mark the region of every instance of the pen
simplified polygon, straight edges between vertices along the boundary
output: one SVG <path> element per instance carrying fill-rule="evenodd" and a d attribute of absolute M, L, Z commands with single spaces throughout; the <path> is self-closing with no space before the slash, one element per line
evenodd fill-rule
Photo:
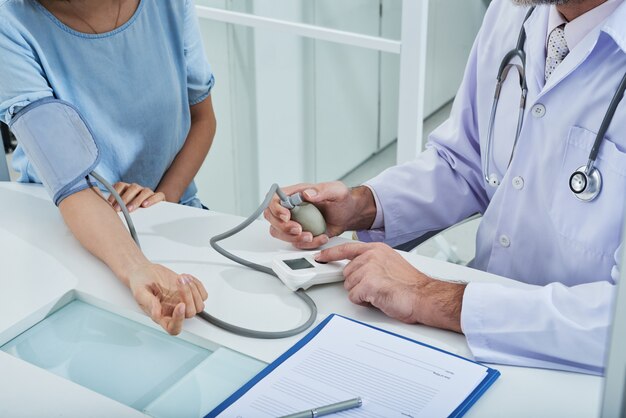
<path fill-rule="evenodd" d="M 362 404 L 362 399 L 359 397 L 344 401 L 299 412 L 287 415 L 280 417 L 281 418 L 314 418 L 339 412 L 354 408 L 360 407 Z"/>

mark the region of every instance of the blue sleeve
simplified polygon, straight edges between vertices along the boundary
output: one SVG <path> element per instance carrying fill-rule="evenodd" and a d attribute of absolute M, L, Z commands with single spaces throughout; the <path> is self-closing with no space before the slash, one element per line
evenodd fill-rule
<path fill-rule="evenodd" d="M 53 91 L 49 85 L 36 53 L 30 45 L 28 39 L 29 33 L 20 33 L 6 18 L 0 17 L 0 56 L 2 60 L 0 67 L 0 120 L 9 124 L 12 118 L 19 110 L 40 99 L 53 96 Z"/>
<path fill-rule="evenodd" d="M 185 6 L 184 27 L 184 51 L 186 63 L 189 104 L 192 105 L 202 102 L 209 95 L 214 83 L 214 77 L 205 55 L 202 39 L 194 4 L 192 0 L 186 0 Z"/>

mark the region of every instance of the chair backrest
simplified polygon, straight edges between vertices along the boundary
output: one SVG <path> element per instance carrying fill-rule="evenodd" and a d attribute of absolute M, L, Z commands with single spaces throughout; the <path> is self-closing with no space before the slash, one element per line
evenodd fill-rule
<path fill-rule="evenodd" d="M 10 181 L 10 177 L 8 167 L 5 151 L 5 144 L 10 143 L 9 132 L 8 127 L 4 124 L 0 122 L 0 134 L 2 141 L 3 146 L 2 146 L 0 154 L 0 181 Z"/>

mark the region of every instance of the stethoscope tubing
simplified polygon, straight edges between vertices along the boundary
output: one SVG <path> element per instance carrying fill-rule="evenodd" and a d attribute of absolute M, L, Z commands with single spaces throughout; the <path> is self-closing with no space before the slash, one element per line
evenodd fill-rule
<path fill-rule="evenodd" d="M 589 155 L 587 166 L 587 173 L 591 172 L 599 151 L 602 142 L 614 117 L 617 108 L 624 96 L 626 89 L 626 73 L 622 79 L 605 115 Z"/>
<path fill-rule="evenodd" d="M 495 174 L 490 173 L 490 167 L 492 158 L 494 137 L 494 127 L 502 86 L 512 68 L 516 68 L 520 79 L 521 96 L 515 137 L 507 167 L 511 164 L 523 126 L 528 91 L 527 87 L 525 70 L 526 56 L 524 49 L 526 38 L 525 24 L 536 7 L 531 7 L 525 17 L 518 38 L 516 48 L 508 52 L 502 60 L 498 71 L 496 87 L 488 125 L 487 141 L 483 163 L 483 177 L 487 183 L 494 187 L 498 186 L 499 182 Z M 592 201 L 601 191 L 601 175 L 595 164 L 602 142 L 614 117 L 617 108 L 624 96 L 626 89 L 626 73 L 621 81 L 615 94 L 603 119 L 588 158 L 587 164 L 573 173 L 570 179 L 578 174 L 585 177 L 585 189 L 576 192 L 570 183 L 571 190 L 578 199 L 584 201 Z M 522 64 L 512 64 L 511 61 L 518 57 Z M 588 185 L 594 184 L 593 191 L 586 190 Z"/>

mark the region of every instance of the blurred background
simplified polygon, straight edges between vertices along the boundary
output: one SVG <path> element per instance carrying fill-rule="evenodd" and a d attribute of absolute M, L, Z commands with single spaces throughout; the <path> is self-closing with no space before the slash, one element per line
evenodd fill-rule
<path fill-rule="evenodd" d="M 207 56 L 216 78 L 212 96 L 218 122 L 218 128 L 213 147 L 196 179 L 201 200 L 213 210 L 246 216 L 255 209 L 271 184 L 289 185 L 294 183 L 342 180 L 351 186 L 358 185 L 396 163 L 400 96 L 400 55 L 354 46 L 304 37 L 271 24 L 256 28 L 230 23 L 214 18 L 210 11 L 216 9 L 398 41 L 402 41 L 402 0 L 195 0 Z M 418 97 L 422 104 L 423 138 L 448 117 L 450 106 L 461 80 L 468 55 L 483 18 L 488 2 L 483 0 L 404 0 L 427 3 L 427 16 L 420 16 L 418 11 L 405 16 L 413 32 L 424 39 L 425 51 L 421 55 L 424 72 L 423 89 L 416 88 L 418 72 L 403 85 L 409 97 Z M 470 224 L 446 235 L 451 246 L 460 249 L 464 258 L 472 258 L 475 225 Z M 422 250 L 429 256 L 441 251 L 441 245 Z M 414 140 L 418 150 L 423 146 L 422 136 L 416 134 Z"/>

